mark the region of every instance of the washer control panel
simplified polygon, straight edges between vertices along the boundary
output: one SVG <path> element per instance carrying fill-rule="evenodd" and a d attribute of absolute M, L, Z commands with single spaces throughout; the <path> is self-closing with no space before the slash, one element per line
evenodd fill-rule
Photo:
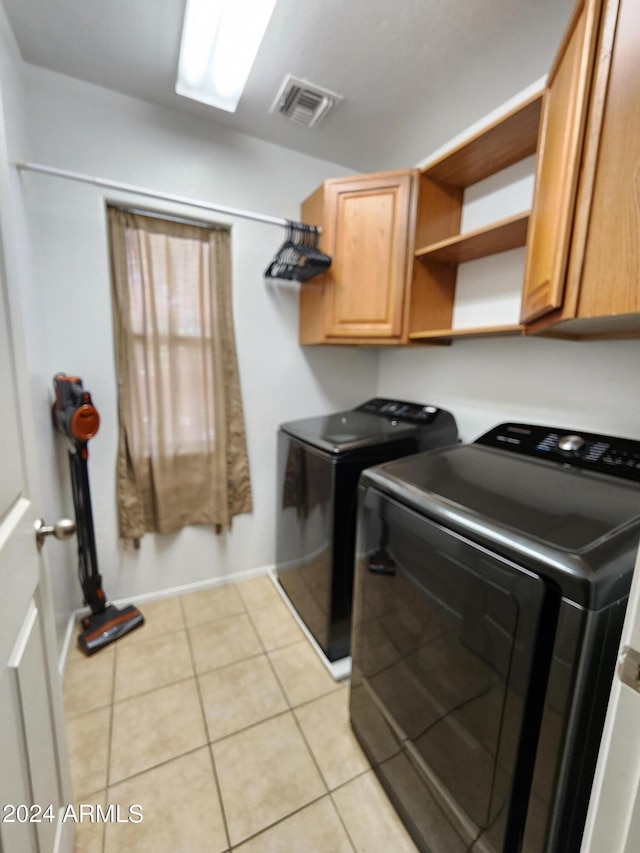
<path fill-rule="evenodd" d="M 422 425 L 428 425 L 434 420 L 440 409 L 434 406 L 393 400 L 383 398 L 375 398 L 357 407 L 356 411 L 361 411 L 391 419 Z"/>
<path fill-rule="evenodd" d="M 640 482 L 640 441 L 617 437 L 535 425 L 508 423 L 500 425 L 477 439 L 474 443 L 545 460 L 559 464 L 577 467 Z"/>

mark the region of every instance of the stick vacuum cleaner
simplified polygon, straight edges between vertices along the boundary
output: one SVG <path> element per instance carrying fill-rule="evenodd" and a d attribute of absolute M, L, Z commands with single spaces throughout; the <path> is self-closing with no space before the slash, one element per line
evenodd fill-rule
<path fill-rule="evenodd" d="M 88 442 L 97 433 L 100 421 L 99 415 L 92 403 L 90 394 L 83 388 L 82 379 L 60 373 L 54 377 L 55 401 L 53 407 L 53 418 L 55 428 L 66 435 L 71 445 L 68 451 L 77 533 L 79 568 L 79 577 L 84 597 L 84 604 L 90 607 L 92 613 L 82 619 L 82 631 L 78 637 L 78 645 L 88 656 L 145 623 L 139 609 L 131 605 L 120 609 L 107 604 L 98 566 L 88 473 Z"/>

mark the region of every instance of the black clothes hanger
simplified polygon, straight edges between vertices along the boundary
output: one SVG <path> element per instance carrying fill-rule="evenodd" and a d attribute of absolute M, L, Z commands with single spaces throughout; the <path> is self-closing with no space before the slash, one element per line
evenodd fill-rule
<path fill-rule="evenodd" d="M 287 220 L 285 241 L 279 249 L 270 265 L 265 272 L 265 277 L 269 278 L 300 281 L 306 281 L 325 272 L 331 266 L 331 258 L 320 250 L 317 246 L 320 231 L 317 227 Z"/>

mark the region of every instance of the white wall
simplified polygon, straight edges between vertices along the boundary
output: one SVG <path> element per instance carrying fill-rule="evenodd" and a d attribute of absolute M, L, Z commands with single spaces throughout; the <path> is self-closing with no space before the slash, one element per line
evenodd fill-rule
<path fill-rule="evenodd" d="M 640 397 L 637 392 L 640 357 L 640 341 L 600 341 L 576 342 L 526 337 L 522 338 L 500 338 L 456 341 L 449 347 L 428 347 L 423 350 L 385 352 L 381 359 L 378 394 L 395 395 L 403 399 L 429 402 L 451 410 L 455 414 L 461 436 L 466 441 L 473 440 L 485 431 L 503 421 L 520 421 L 606 433 L 640 439 Z"/>
<path fill-rule="evenodd" d="M 12 163 L 26 144 L 27 134 L 25 108 L 23 64 L 12 32 L 5 16 L 4 8 L 0 3 L 0 132 L 1 136 L 0 167 L 2 174 L 1 194 L 2 212 L 3 263 L 9 286 L 13 322 L 16 327 L 14 333 L 19 339 L 24 315 L 29 314 L 37 299 L 34 280 L 27 220 L 18 174 L 12 167 Z M 16 341 L 20 350 L 28 343 L 29 348 L 25 357 L 31 362 L 37 359 L 42 337 L 42 329 L 39 316 L 34 316 L 32 324 L 33 334 L 30 341 Z"/>
<path fill-rule="evenodd" d="M 49 414 L 53 375 L 60 370 L 81 375 L 102 417 L 101 429 L 89 446 L 89 465 L 99 562 L 108 598 L 120 600 L 270 566 L 274 563 L 276 435 L 279 422 L 352 406 L 376 393 L 378 355 L 374 351 L 328 348 L 301 350 L 297 344 L 298 284 L 265 282 L 262 274 L 284 237 L 282 228 L 149 201 L 26 171 L 21 177 L 33 239 L 39 305 L 27 332 L 41 338 L 41 354 L 36 359 L 39 451 L 46 487 L 47 515 L 52 518 L 72 512 L 64 438 L 53 434 Z M 140 551 L 119 544 L 116 526 L 115 477 L 117 414 L 105 217 L 105 198 L 228 222 L 232 225 L 234 311 L 254 500 L 253 514 L 235 518 L 232 533 L 216 536 L 209 528 L 190 528 L 171 536 L 145 536 Z M 328 176 L 350 174 L 343 168 L 198 122 L 147 104 L 32 67 L 26 67 L 29 143 L 22 159 L 179 195 L 294 219 L 298 218 L 300 201 Z M 59 544 L 53 568 L 59 620 L 82 602 L 75 579 L 74 545 Z"/>
<path fill-rule="evenodd" d="M 34 274 L 27 216 L 18 175 L 12 164 L 19 152 L 24 149 L 27 137 L 25 106 L 23 64 L 3 8 L 0 4 L 0 256 L 1 274 L 6 277 L 12 338 L 11 345 L 12 355 L 16 362 L 17 374 L 26 379 L 24 387 L 17 389 L 21 405 L 23 440 L 28 456 L 25 461 L 26 475 L 35 512 L 42 515 L 42 490 L 37 464 L 32 464 L 36 451 L 36 443 L 30 419 L 31 389 L 38 380 L 31 369 L 41 356 L 42 326 L 39 313 L 32 310 L 38 299 Z M 29 341 L 23 333 L 24 320 L 29 314 L 34 314 Z M 45 573 L 48 569 L 46 549 L 41 556 Z"/>

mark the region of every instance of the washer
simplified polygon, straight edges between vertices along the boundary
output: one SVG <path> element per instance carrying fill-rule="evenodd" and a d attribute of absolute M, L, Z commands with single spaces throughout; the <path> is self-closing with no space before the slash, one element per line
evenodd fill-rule
<path fill-rule="evenodd" d="M 380 398 L 374 398 L 352 410 L 281 424 L 278 438 L 277 581 L 320 652 L 325 663 L 336 678 L 346 677 L 349 672 L 350 629 L 357 492 L 358 479 L 362 470 L 372 465 L 419 451 L 454 443 L 457 439 L 457 428 L 453 414 L 434 406 Z"/>
<path fill-rule="evenodd" d="M 362 476 L 359 500 L 350 711 L 353 729 L 420 850 L 436 853 L 578 853 L 640 535 L 640 442 L 570 430 L 522 424 L 502 424 L 472 443 L 410 457 L 367 470 Z"/>

